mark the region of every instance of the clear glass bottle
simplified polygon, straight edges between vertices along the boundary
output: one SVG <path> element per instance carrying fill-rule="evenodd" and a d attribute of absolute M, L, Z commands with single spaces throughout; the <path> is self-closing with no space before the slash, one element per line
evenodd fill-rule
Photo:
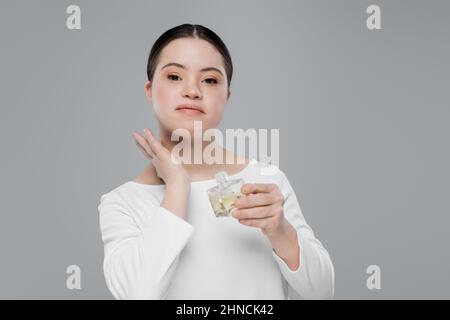
<path fill-rule="evenodd" d="M 236 199 L 242 196 L 241 191 L 241 187 L 244 183 L 244 180 L 241 178 L 237 179 L 229 180 L 226 171 L 221 171 L 215 174 L 215 178 L 217 182 L 217 186 L 211 188 L 207 190 L 207 193 L 212 207 L 216 217 L 225 217 L 230 216 L 234 208 L 233 204 Z"/>

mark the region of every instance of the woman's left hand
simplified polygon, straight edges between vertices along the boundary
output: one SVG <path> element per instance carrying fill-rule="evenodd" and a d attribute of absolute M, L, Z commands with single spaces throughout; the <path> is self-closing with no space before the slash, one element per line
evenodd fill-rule
<path fill-rule="evenodd" d="M 285 233 L 289 224 L 289 223 L 285 218 L 283 209 L 284 197 L 276 184 L 254 183 L 246 183 L 241 188 L 241 193 L 244 194 L 233 203 L 236 209 L 232 211 L 232 216 L 239 220 L 239 222 L 245 225 L 260 228 L 265 235 L 269 237 L 277 237 Z"/>

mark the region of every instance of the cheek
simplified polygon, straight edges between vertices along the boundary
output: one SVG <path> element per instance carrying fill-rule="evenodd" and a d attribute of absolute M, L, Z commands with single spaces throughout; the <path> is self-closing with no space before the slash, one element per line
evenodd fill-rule
<path fill-rule="evenodd" d="M 175 95 L 174 90 L 169 88 L 166 86 L 158 84 L 154 87 L 152 92 L 154 109 L 155 109 L 155 112 L 160 113 L 165 112 L 174 108 L 175 99 Z"/>
<path fill-rule="evenodd" d="M 207 104 L 209 107 L 211 116 L 215 118 L 219 118 L 219 120 L 222 118 L 227 101 L 227 97 L 226 93 L 220 92 L 215 92 L 213 95 L 209 96 L 209 102 L 208 100 Z"/>
<path fill-rule="evenodd" d="M 211 128 L 217 128 L 222 120 L 223 118 L 224 110 L 225 106 L 225 102 L 222 101 L 218 102 L 216 100 L 216 104 L 212 104 L 210 105 L 210 109 L 208 113 L 208 115 L 205 119 L 203 126 L 205 130 Z"/>

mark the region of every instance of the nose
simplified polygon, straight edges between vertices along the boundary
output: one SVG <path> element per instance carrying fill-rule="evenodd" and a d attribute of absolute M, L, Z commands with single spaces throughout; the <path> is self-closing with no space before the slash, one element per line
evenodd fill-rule
<path fill-rule="evenodd" d="M 182 96 L 186 98 L 195 99 L 199 99 L 203 96 L 202 95 L 201 91 L 194 80 L 190 80 L 192 81 L 186 81 L 184 86 L 182 90 Z"/>

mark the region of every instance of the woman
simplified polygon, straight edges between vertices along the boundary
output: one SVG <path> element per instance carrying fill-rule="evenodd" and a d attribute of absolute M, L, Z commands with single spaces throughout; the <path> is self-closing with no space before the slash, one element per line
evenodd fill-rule
<path fill-rule="evenodd" d="M 114 297 L 120 299 L 326 299 L 334 296 L 334 269 L 329 255 L 304 219 L 294 191 L 284 173 L 279 169 L 275 175 L 261 175 L 263 164 L 255 159 L 250 160 L 223 148 L 223 154 L 235 159 L 233 163 L 195 164 L 172 160 L 173 150 L 178 141 L 171 141 L 171 134 L 180 127 L 193 134 L 195 121 L 200 121 L 204 130 L 217 127 L 222 119 L 225 106 L 230 96 L 230 85 L 233 70 L 231 57 L 224 43 L 212 30 L 200 25 L 183 24 L 167 31 L 157 39 L 150 52 L 147 69 L 148 80 L 144 87 L 148 100 L 152 103 L 159 126 L 159 139 L 147 128 L 142 135 L 136 131 L 133 138 L 140 149 L 151 161 L 139 176 L 102 195 L 99 206 L 100 224 L 105 253 L 103 268 L 107 285 Z M 243 196 L 234 203 L 236 208 L 230 218 L 216 218 L 210 203 L 206 191 L 217 184 L 213 176 L 219 171 L 226 171 L 231 178 L 243 178 L 246 183 L 240 188 Z M 203 140 L 200 144 L 204 149 L 206 145 Z"/>

